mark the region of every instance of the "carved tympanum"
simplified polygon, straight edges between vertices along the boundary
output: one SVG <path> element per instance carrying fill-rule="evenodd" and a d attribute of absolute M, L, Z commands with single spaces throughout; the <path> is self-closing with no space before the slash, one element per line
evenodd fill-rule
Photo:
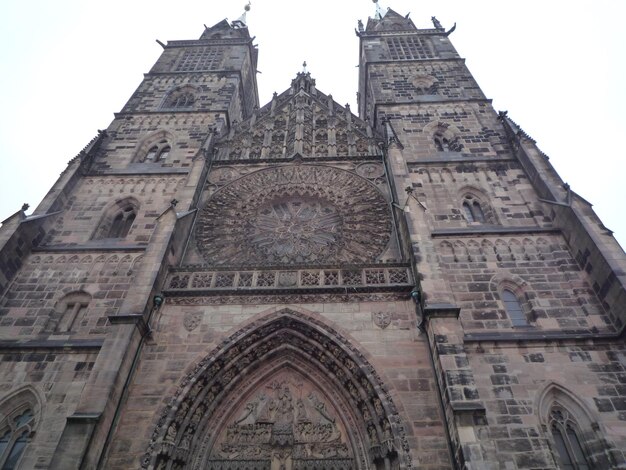
<path fill-rule="evenodd" d="M 238 468 L 279 469 L 289 470 L 315 468 L 352 469 L 354 465 L 350 450 L 346 442 L 346 433 L 343 425 L 337 418 L 337 411 L 324 398 L 323 394 L 307 381 L 293 374 L 284 373 L 265 384 L 258 392 L 243 403 L 231 416 L 231 422 L 221 433 L 214 448 L 214 452 L 207 462 L 209 468 Z"/>
<path fill-rule="evenodd" d="M 390 237 L 391 221 L 386 201 L 376 187 L 353 173 L 322 165 L 292 165 L 262 170 L 235 181 L 217 192 L 208 202 L 200 215 L 196 232 L 196 241 L 199 250 L 209 264 L 287 264 L 331 262 L 359 263 L 376 261 L 386 247 Z"/>

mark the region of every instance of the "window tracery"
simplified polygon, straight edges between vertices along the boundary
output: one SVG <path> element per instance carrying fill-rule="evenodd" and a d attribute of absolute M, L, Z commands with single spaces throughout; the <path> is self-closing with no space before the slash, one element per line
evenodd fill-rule
<path fill-rule="evenodd" d="M 446 136 L 443 132 L 439 131 L 434 134 L 433 138 L 436 149 L 440 152 L 462 152 L 462 145 L 457 137 Z"/>
<path fill-rule="evenodd" d="M 565 408 L 558 404 L 554 404 L 550 412 L 550 430 L 554 443 L 555 449 L 561 464 L 565 469 L 580 470 L 588 470 L 590 466 L 582 444 L 583 440 L 580 437 L 580 430 L 573 416 Z"/>
<path fill-rule="evenodd" d="M 93 239 L 121 239 L 126 237 L 131 229 L 137 214 L 138 208 L 139 207 L 135 200 L 129 198 L 118 202 L 106 212 L 99 226 L 94 235 Z"/>
<path fill-rule="evenodd" d="M 151 146 L 147 152 L 144 161 L 148 162 L 166 161 L 171 151 L 171 146 L 167 139 L 162 139 L 157 143 Z"/>
<path fill-rule="evenodd" d="M 23 390 L 0 405 L 0 413 L 4 418 L 0 423 L 0 470 L 13 470 L 18 468 L 26 448 L 33 438 L 36 425 L 36 400 L 33 394 L 28 390 Z"/>

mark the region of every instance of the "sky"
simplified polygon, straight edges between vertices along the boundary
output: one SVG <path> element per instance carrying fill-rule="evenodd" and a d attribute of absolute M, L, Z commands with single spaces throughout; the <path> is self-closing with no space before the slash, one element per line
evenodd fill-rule
<path fill-rule="evenodd" d="M 451 40 L 496 110 L 504 110 L 533 138 L 571 188 L 592 204 L 604 223 L 626 248 L 626 223 L 625 146 L 620 142 L 626 133 L 626 51 L 626 2 L 619 0 L 527 0 L 520 2 L 496 0 L 380 0 L 381 6 L 410 16 L 418 27 L 431 27 L 431 16 L 436 16 L 446 28 L 458 23 Z M 246 0 L 205 1 L 179 0 L 108 0 L 102 3 L 79 0 L 3 0 L 0 4 L 0 190 L 0 221 L 5 219 L 29 202 L 31 213 L 73 157 L 97 134 L 97 130 L 106 128 L 162 52 L 155 40 L 197 39 L 205 28 L 227 18 L 232 21 L 241 15 Z M 286 90 L 305 59 L 319 89 L 356 110 L 358 39 L 354 32 L 359 18 L 365 22 L 375 11 L 371 0 L 318 0 L 314 2 L 278 0 L 253 0 L 247 23 L 259 47 L 258 77 L 261 106 L 270 100 L 273 92 Z"/>

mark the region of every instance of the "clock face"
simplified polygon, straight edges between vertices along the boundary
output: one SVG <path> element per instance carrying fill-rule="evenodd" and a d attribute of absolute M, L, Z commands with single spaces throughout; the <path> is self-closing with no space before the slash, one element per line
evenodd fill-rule
<path fill-rule="evenodd" d="M 198 248 L 208 263 L 229 265 L 327 263 L 360 263 L 376 261 L 388 244 L 391 232 L 391 222 L 388 206 L 383 196 L 373 184 L 350 172 L 320 165 L 294 165 L 261 170 L 234 181 L 213 195 L 200 214 L 196 231 L 196 241 Z"/>

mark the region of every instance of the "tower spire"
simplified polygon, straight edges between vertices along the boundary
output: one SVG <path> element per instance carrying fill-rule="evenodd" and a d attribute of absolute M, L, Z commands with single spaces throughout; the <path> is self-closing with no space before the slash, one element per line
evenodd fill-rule
<path fill-rule="evenodd" d="M 376 7 L 375 18 L 375 19 L 380 20 L 384 17 L 384 12 L 382 8 L 379 3 L 379 0 L 372 0 Z"/>
<path fill-rule="evenodd" d="M 247 14 L 251 9 L 251 2 L 249 1 L 244 7 L 244 13 L 236 20 L 232 21 L 232 26 L 235 28 L 246 28 L 247 26 Z"/>

